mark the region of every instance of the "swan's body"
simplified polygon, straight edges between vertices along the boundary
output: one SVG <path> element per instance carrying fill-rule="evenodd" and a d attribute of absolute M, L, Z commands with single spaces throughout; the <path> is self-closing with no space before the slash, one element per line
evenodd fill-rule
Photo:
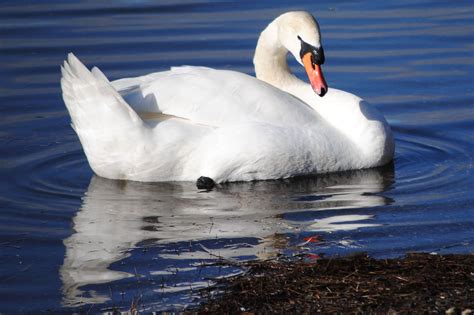
<path fill-rule="evenodd" d="M 89 71 L 71 54 L 64 66 L 62 83 L 63 96 L 91 167 L 98 175 L 109 178 L 142 181 L 196 180 L 199 176 L 208 176 L 217 182 L 230 181 L 283 178 L 298 175 L 374 167 L 387 163 L 393 158 L 394 144 L 389 126 L 379 112 L 354 95 L 331 88 L 323 98 L 316 95 L 310 85 L 296 78 L 288 69 L 286 59 L 288 49 L 294 56 L 299 48 L 290 38 L 296 37 L 295 33 L 309 43 L 319 48 L 319 31 L 315 22 L 309 14 L 302 12 L 290 12 L 279 17 L 266 28 L 259 39 L 254 60 L 258 79 L 238 72 L 196 67 L 181 67 L 140 77 L 109 82 L 97 68 Z"/>

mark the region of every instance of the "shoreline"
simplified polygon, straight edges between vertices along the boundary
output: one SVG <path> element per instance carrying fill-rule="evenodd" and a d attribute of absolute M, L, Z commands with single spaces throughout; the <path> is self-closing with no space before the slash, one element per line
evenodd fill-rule
<path fill-rule="evenodd" d="M 237 264 L 245 270 L 243 274 L 218 280 L 215 286 L 201 290 L 201 294 L 205 302 L 195 309 L 189 310 L 193 313 L 301 313 L 306 314 L 318 312 L 331 313 L 426 313 L 473 314 L 474 306 L 474 254 L 459 254 L 437 255 L 422 253 L 409 253 L 404 258 L 388 259 L 374 259 L 362 254 L 346 257 L 324 258 L 309 262 L 305 261 L 251 261 Z"/>

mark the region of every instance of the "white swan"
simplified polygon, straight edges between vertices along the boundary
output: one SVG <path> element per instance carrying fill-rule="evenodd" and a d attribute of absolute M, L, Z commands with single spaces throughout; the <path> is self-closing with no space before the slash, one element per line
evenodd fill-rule
<path fill-rule="evenodd" d="M 218 182 L 284 178 L 298 175 L 366 168 L 382 165 L 393 159 L 394 143 L 390 127 L 380 113 L 357 96 L 332 88 L 328 89 L 319 67 L 324 61 L 318 24 L 308 12 L 289 12 L 277 17 L 261 34 L 255 51 L 254 62 L 257 79 L 239 72 L 186 66 L 134 78 L 122 79 L 110 83 L 97 67 L 90 71 L 71 53 L 62 68 L 61 84 L 64 100 L 72 119 L 72 125 L 78 135 L 90 164 L 95 173 L 106 178 L 142 181 L 193 181 L 202 175 Z M 306 69 L 311 85 L 296 78 L 289 69 L 286 60 L 289 51 Z"/>

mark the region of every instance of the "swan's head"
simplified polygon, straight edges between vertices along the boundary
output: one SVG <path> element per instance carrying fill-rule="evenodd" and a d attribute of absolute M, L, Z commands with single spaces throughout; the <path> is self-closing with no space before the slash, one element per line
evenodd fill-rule
<path fill-rule="evenodd" d="M 317 22 L 312 15 L 307 12 L 302 11 L 286 12 L 278 17 L 275 21 L 278 27 L 278 36 L 281 43 L 295 58 L 300 64 L 304 66 L 312 87 L 315 92 L 321 97 L 326 94 L 328 87 L 322 72 L 321 67 L 325 60 L 323 48 L 321 44 L 321 38 L 319 26 Z"/>

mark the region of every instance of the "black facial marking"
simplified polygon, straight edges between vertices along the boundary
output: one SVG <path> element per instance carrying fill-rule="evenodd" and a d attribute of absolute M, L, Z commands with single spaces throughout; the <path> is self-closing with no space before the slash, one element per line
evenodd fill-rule
<path fill-rule="evenodd" d="M 318 48 L 315 47 L 309 44 L 302 40 L 300 36 L 297 36 L 301 43 L 300 58 L 304 58 L 303 57 L 306 53 L 311 52 L 312 56 L 312 62 L 317 65 L 321 65 L 324 64 L 325 60 L 324 51 L 322 46 Z"/>

